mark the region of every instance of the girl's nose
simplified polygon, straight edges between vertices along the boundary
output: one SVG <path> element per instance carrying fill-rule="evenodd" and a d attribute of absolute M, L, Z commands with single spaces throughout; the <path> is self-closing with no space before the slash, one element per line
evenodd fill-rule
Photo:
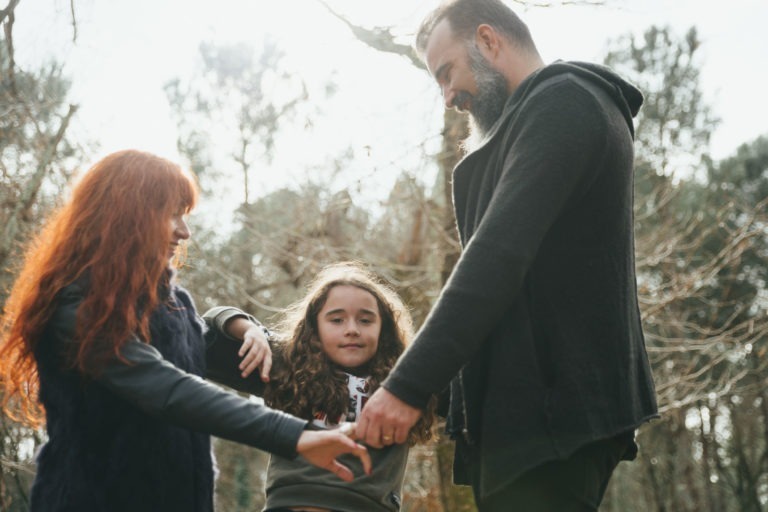
<path fill-rule="evenodd" d="M 349 322 L 347 325 L 346 334 L 350 336 L 359 336 L 360 332 L 356 322 Z"/>

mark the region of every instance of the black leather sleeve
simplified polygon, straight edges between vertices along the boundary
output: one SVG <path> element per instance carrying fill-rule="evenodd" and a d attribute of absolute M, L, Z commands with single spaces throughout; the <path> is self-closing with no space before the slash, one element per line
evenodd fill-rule
<path fill-rule="evenodd" d="M 208 327 L 206 334 L 206 361 L 207 365 L 206 378 L 239 391 L 259 396 L 263 395 L 265 386 L 257 371 L 243 379 L 238 366 L 241 360 L 238 351 L 243 341 L 236 339 L 227 334 L 225 327 L 229 320 L 240 317 L 245 318 L 262 328 L 269 340 L 271 333 L 255 318 L 234 307 L 216 307 L 209 310 L 202 316 Z"/>
<path fill-rule="evenodd" d="M 148 414 L 175 425 L 252 446 L 285 457 L 292 458 L 296 456 L 296 444 L 307 422 L 227 391 L 196 376 L 183 371 L 164 359 L 157 349 L 136 339 L 131 339 L 121 349 L 122 361 L 116 357 L 108 363 L 102 371 L 92 377 L 98 382 Z M 82 296 L 78 297 L 77 290 L 65 289 L 52 320 L 54 329 L 65 343 L 77 343 L 73 340 L 75 314 Z"/>
<path fill-rule="evenodd" d="M 195 376 L 182 371 L 166 361 L 154 347 L 136 340 L 129 340 L 122 349 L 121 354 L 130 364 L 114 361 L 105 368 L 99 378 L 103 384 L 147 413 L 179 426 L 208 433 L 219 437 L 246 444 L 283 456 L 295 457 L 298 439 L 306 424 L 304 421 L 226 391 Z"/>

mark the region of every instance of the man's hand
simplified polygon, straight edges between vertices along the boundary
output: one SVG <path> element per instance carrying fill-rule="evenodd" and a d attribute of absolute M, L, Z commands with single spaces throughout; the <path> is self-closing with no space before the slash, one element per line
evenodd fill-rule
<path fill-rule="evenodd" d="M 371 447 L 378 448 L 396 443 L 400 444 L 406 442 L 410 430 L 420 418 L 422 411 L 407 404 L 383 388 L 379 388 L 366 402 L 356 428 L 356 437 Z"/>
<path fill-rule="evenodd" d="M 307 430 L 302 433 L 297 444 L 297 451 L 305 460 L 314 465 L 332 472 L 345 481 L 350 482 L 354 479 L 354 475 L 350 469 L 336 460 L 341 454 L 349 453 L 358 457 L 362 463 L 366 474 L 370 476 L 372 463 L 367 449 L 354 441 L 344 433 L 337 430 L 325 430 L 311 431 Z"/>

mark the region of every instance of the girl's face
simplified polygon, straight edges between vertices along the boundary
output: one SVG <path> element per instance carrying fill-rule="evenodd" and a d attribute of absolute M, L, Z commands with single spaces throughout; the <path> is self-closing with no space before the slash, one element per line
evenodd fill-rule
<path fill-rule="evenodd" d="M 352 285 L 338 285 L 331 289 L 324 305 L 317 316 L 318 334 L 323 350 L 332 362 L 346 369 L 354 369 L 363 365 L 373 358 L 377 350 L 381 328 L 380 312 L 375 297 L 367 291 Z"/>
<path fill-rule="evenodd" d="M 170 240 L 170 245 L 168 249 L 168 259 L 171 260 L 174 256 L 177 249 L 181 241 L 189 239 L 191 235 L 191 232 L 185 220 L 185 213 L 180 213 L 172 215 L 169 225 L 171 235 Z"/>

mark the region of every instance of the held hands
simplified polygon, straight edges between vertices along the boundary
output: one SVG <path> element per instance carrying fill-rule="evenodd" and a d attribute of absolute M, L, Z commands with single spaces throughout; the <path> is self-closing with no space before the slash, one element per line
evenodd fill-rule
<path fill-rule="evenodd" d="M 371 447 L 378 448 L 396 443 L 400 444 L 406 441 L 410 430 L 420 418 L 422 411 L 407 404 L 382 387 L 373 394 L 366 403 L 356 427 L 356 437 Z"/>
<path fill-rule="evenodd" d="M 332 430 L 304 431 L 298 440 L 297 451 L 305 460 L 314 465 L 332 472 L 344 481 L 351 482 L 355 476 L 348 467 L 338 462 L 337 457 L 345 453 L 349 453 L 358 457 L 362 463 L 366 476 L 371 474 L 371 461 L 370 456 L 366 448 L 352 440 L 343 430 Z"/>

